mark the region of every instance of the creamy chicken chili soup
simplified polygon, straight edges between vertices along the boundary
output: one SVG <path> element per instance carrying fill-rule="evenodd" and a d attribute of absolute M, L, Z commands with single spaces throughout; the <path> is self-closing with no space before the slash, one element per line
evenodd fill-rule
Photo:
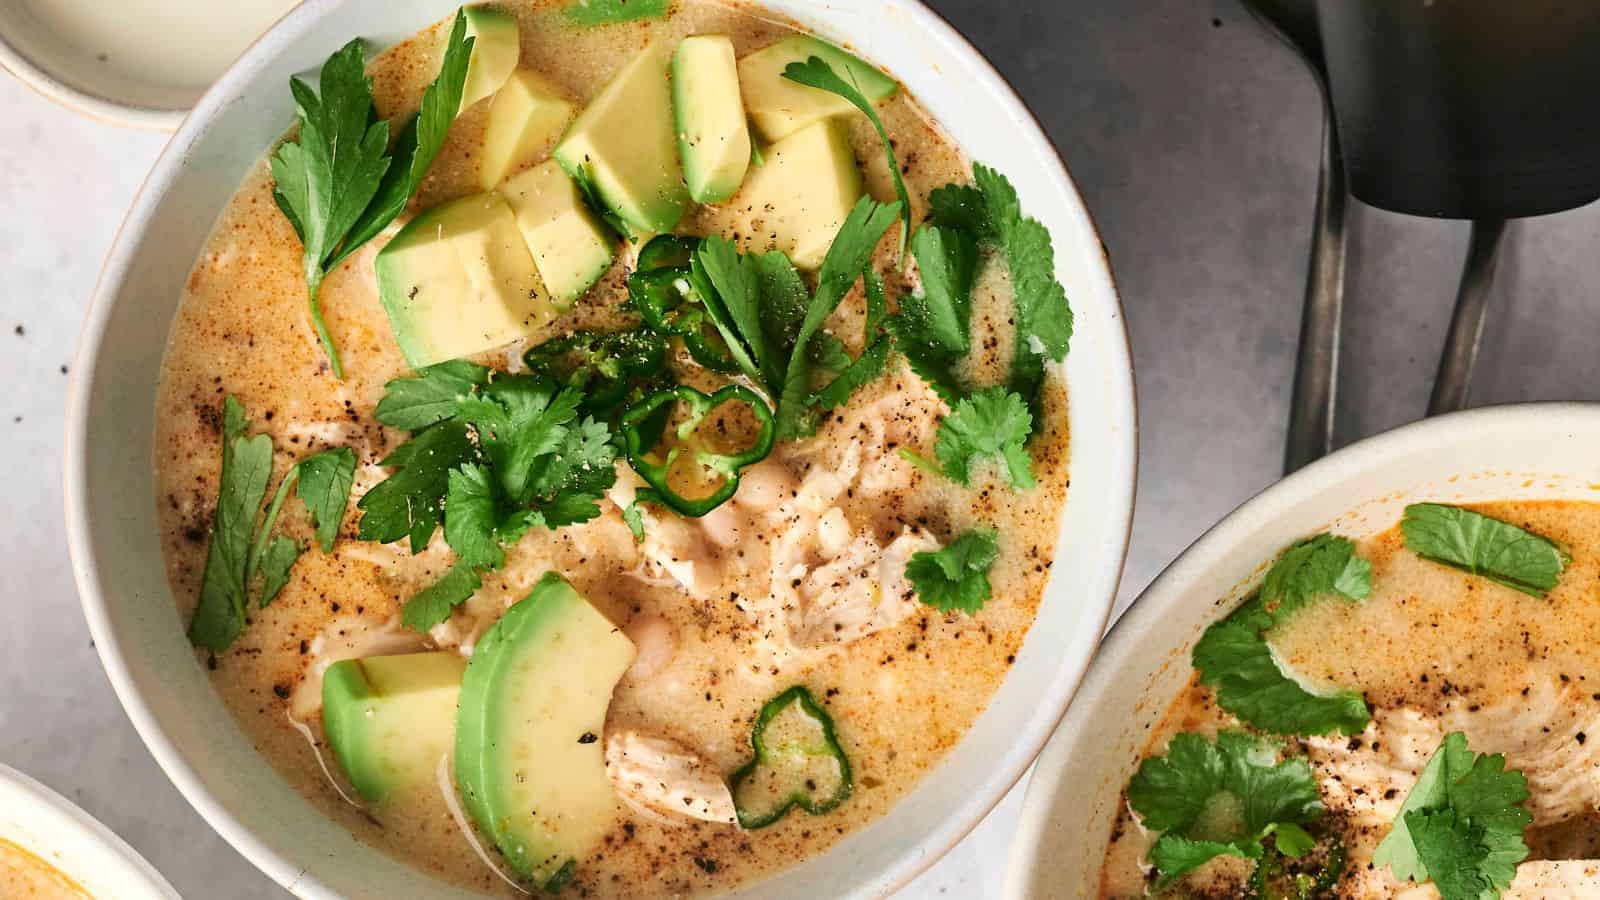
<path fill-rule="evenodd" d="M 294 84 L 299 125 L 245 177 L 190 274 L 171 336 L 158 403 L 158 495 L 171 580 L 199 657 L 240 723 L 273 766 L 360 838 L 455 884 L 499 896 L 540 889 L 593 897 L 715 894 L 822 851 L 902 798 L 972 726 L 1022 645 L 1048 575 L 1068 479 L 1067 391 L 1060 375 L 1072 322 L 1047 235 L 1003 174 L 970 161 L 890 74 L 755 7 L 699 0 L 476 5 L 364 63 L 358 41 L 328 59 L 317 84 Z"/>
<path fill-rule="evenodd" d="M 1395 528 L 1359 541 L 1323 534 L 1290 546 L 1273 564 L 1256 594 L 1204 634 L 1194 653 L 1195 680 L 1171 708 L 1125 794 L 1125 810 L 1113 831 L 1100 890 L 1101 897 L 1424 898 L 1463 900 L 1600 896 L 1600 675 L 1595 666 L 1600 624 L 1593 586 L 1600 577 L 1600 503 L 1543 501 L 1491 503 L 1467 508 L 1429 503 L 1411 505 Z"/>
<path fill-rule="evenodd" d="M 91 896 L 71 878 L 38 856 L 12 842 L 0 838 L 0 896 L 9 900 L 91 900 Z"/>

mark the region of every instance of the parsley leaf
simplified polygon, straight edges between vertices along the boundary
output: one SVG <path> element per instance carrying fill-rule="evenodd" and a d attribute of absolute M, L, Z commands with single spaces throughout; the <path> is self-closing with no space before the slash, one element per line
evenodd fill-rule
<path fill-rule="evenodd" d="M 789 352 L 794 347 L 811 299 L 810 293 L 800 275 L 786 255 L 777 250 L 754 256 L 761 281 L 761 318 L 769 346 Z"/>
<path fill-rule="evenodd" d="M 1338 731 L 1350 736 L 1362 732 L 1371 716 L 1362 695 L 1347 690 L 1325 695 L 1311 692 L 1280 669 L 1264 634 L 1273 622 L 1257 597 L 1225 619 L 1209 627 L 1194 650 L 1193 661 L 1203 683 L 1215 691 L 1219 706 L 1252 726 L 1271 733 L 1287 735 L 1320 735 Z"/>
<path fill-rule="evenodd" d="M 1023 217 L 1015 190 L 1004 175 L 983 165 L 974 164 L 974 180 L 983 197 L 990 228 L 1005 257 L 1011 277 L 1015 325 L 1013 358 L 1008 385 L 1036 405 L 1043 382 L 1045 360 L 1060 362 L 1068 351 L 1074 321 L 1062 285 L 1056 280 L 1054 253 L 1049 232 L 1038 220 Z"/>
<path fill-rule="evenodd" d="M 1337 594 L 1352 600 L 1365 599 L 1370 593 L 1372 569 L 1370 563 L 1357 554 L 1355 542 L 1330 534 L 1321 534 L 1292 546 L 1281 555 L 1268 572 L 1261 587 L 1261 599 L 1279 623 L 1318 596 Z"/>
<path fill-rule="evenodd" d="M 1151 849 L 1151 860 L 1168 883 L 1219 855 L 1234 855 L 1255 860 L 1263 855 L 1262 839 L 1273 832 L 1282 830 L 1288 838 L 1279 837 L 1279 849 L 1289 856 L 1294 849 L 1304 852 L 1308 838 L 1303 827 L 1319 820 L 1324 811 L 1310 766 L 1304 759 L 1280 760 L 1276 743 L 1237 731 L 1222 731 L 1214 743 L 1195 733 L 1180 733 L 1172 739 L 1165 755 L 1145 759 L 1128 785 L 1127 800 L 1147 828 L 1163 833 Z"/>
<path fill-rule="evenodd" d="M 888 170 L 892 177 L 898 201 L 898 212 L 903 219 L 898 252 L 898 257 L 903 260 L 911 230 L 911 203 L 890 138 L 872 103 L 853 85 L 840 76 L 819 56 L 811 56 L 804 62 L 792 62 L 786 68 L 782 77 L 800 84 L 832 93 L 846 100 L 865 114 L 879 135 L 885 154 Z"/>
<path fill-rule="evenodd" d="M 449 421 L 426 429 L 381 461 L 380 465 L 397 468 L 396 472 L 367 492 L 356 505 L 362 512 L 358 533 L 361 540 L 389 543 L 409 536 L 412 552 L 419 553 L 425 549 L 440 521 L 450 471 L 478 458 L 478 453 L 464 423 Z"/>
<path fill-rule="evenodd" d="M 310 512 L 315 525 L 318 544 L 324 553 L 330 552 L 335 542 L 348 502 L 353 483 L 356 460 L 354 452 L 348 448 L 336 448 L 318 453 L 302 460 L 297 464 L 298 476 L 297 495 Z"/>
<path fill-rule="evenodd" d="M 490 369 L 465 360 L 453 360 L 422 369 L 416 375 L 392 380 L 385 384 L 385 394 L 375 409 L 375 417 L 385 425 L 408 431 L 420 431 L 429 426 L 455 417 L 460 400 L 472 394 L 489 382 Z"/>
<path fill-rule="evenodd" d="M 298 139 L 282 143 L 269 161 L 275 182 L 273 198 L 303 243 L 303 264 L 312 321 L 335 378 L 343 378 L 342 363 L 322 316 L 318 291 L 327 273 L 386 226 L 404 208 L 443 143 L 444 135 L 458 108 L 473 39 L 465 37 L 465 16 L 458 11 L 438 80 L 426 90 L 420 115 L 406 126 L 392 155 L 389 149 L 389 122 L 375 118 L 370 79 L 365 75 L 362 42 L 354 39 L 327 59 L 320 73 L 319 93 L 297 77 L 290 80 L 299 122 Z"/>
<path fill-rule="evenodd" d="M 781 388 L 785 361 L 769 344 L 763 322 L 761 264 L 752 256 L 742 256 L 731 241 L 719 235 L 711 235 L 704 239 L 694 251 L 691 264 L 714 288 L 705 298 L 707 311 L 744 374 L 774 396 Z"/>
<path fill-rule="evenodd" d="M 980 390 L 957 404 L 953 412 L 941 422 L 935 448 L 935 453 L 946 475 L 961 484 L 969 485 L 972 465 L 979 457 L 993 457 L 1000 461 L 1010 484 L 1016 489 L 1027 489 L 1036 485 L 1026 444 L 1031 431 L 1033 420 L 1025 400 L 1003 387 L 993 387 Z"/>
<path fill-rule="evenodd" d="M 543 379 L 521 376 L 511 376 L 494 381 L 481 394 L 462 400 L 459 406 L 458 420 L 471 425 L 477 433 L 478 441 L 509 501 L 515 505 L 524 505 L 531 499 L 534 469 L 540 458 L 559 450 L 566 435 L 566 425 L 576 419 L 582 393 L 568 388 L 553 396 L 550 383 Z"/>
<path fill-rule="evenodd" d="M 992 596 L 988 572 L 998 555 L 997 536 L 995 532 L 983 529 L 974 529 L 963 534 L 939 551 L 923 551 L 913 554 L 906 564 L 905 574 L 915 588 L 919 601 L 942 611 L 960 610 L 970 614 L 976 614 Z"/>
<path fill-rule="evenodd" d="M 256 523 L 271 472 L 273 451 L 271 440 L 265 435 L 245 437 L 249 425 L 244 407 L 231 394 L 224 399 L 223 453 L 217 505 L 213 518 L 199 599 L 189 630 L 190 641 L 217 653 L 227 649 L 243 630 L 246 613 L 249 564 Z"/>
<path fill-rule="evenodd" d="M 885 325 L 893 338 L 896 349 L 904 356 L 909 367 L 949 405 L 954 406 L 967 394 L 967 388 L 955 370 L 962 354 L 945 347 L 934 338 L 927 323 L 926 305 L 922 300 L 913 296 L 901 297 L 899 312 L 889 317 Z"/>
<path fill-rule="evenodd" d="M 531 496 L 527 502 L 540 515 L 543 526 L 554 529 L 591 520 L 600 514 L 599 501 L 616 481 L 615 466 L 618 450 L 610 428 L 606 423 L 587 418 L 580 423 L 567 428 L 558 450 L 540 460 L 531 479 Z"/>
<path fill-rule="evenodd" d="M 449 617 L 454 608 L 469 599 L 481 586 L 481 578 L 473 567 L 465 563 L 459 563 L 436 582 L 410 598 L 403 606 L 401 612 L 402 624 L 413 630 L 426 631 L 443 622 Z"/>
<path fill-rule="evenodd" d="M 854 207 L 834 239 L 820 269 L 818 286 L 797 334 L 794 348 L 789 358 L 776 415 L 778 440 L 789 440 L 808 432 L 814 425 L 814 415 L 809 401 L 811 392 L 811 345 L 826 319 L 831 315 L 860 276 L 879 240 L 898 216 L 901 208 L 899 203 L 881 204 L 864 196 Z"/>
<path fill-rule="evenodd" d="M 891 341 L 886 335 L 880 335 L 869 344 L 855 360 L 849 361 L 828 384 L 813 397 L 813 402 L 823 409 L 833 409 L 845 405 L 852 393 L 881 376 L 886 367 Z"/>
<path fill-rule="evenodd" d="M 273 601 L 287 583 L 290 570 L 304 550 L 299 543 L 285 536 L 280 534 L 271 543 L 263 555 L 261 566 L 263 583 L 261 597 L 259 602 L 261 607 L 266 607 Z"/>
<path fill-rule="evenodd" d="M 672 0 L 574 0 L 564 11 L 564 16 L 570 24 L 579 27 L 593 27 L 639 20 L 665 17 L 671 10 Z"/>
<path fill-rule="evenodd" d="M 1407 796 L 1391 830 L 1378 847 L 1372 860 L 1376 866 L 1388 866 L 1397 879 L 1417 881 L 1433 880 L 1446 900 L 1478 900 L 1482 896 L 1495 897 L 1513 881 L 1517 864 L 1530 855 L 1522 836 L 1532 816 L 1519 805 L 1529 797 L 1524 776 L 1515 770 L 1505 770 L 1505 756 L 1472 753 L 1464 735 L 1458 732 L 1447 735 Z"/>
<path fill-rule="evenodd" d="M 497 535 L 498 510 L 494 484 L 485 468 L 478 464 L 467 464 L 449 472 L 444 512 L 444 533 L 447 542 L 463 564 L 476 567 L 497 568 L 504 563 L 504 551 L 500 548 Z"/>
<path fill-rule="evenodd" d="M 1570 557 L 1552 541 L 1511 524 L 1463 508 L 1435 503 L 1418 503 L 1406 507 L 1401 527 L 1408 549 L 1425 559 L 1459 568 L 1534 597 L 1542 598 L 1557 585 Z"/>

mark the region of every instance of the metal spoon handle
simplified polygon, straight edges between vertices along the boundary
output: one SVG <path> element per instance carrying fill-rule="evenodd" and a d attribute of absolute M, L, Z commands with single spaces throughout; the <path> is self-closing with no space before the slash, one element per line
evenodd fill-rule
<path fill-rule="evenodd" d="M 1307 281 L 1285 455 L 1286 475 L 1327 454 L 1331 449 L 1347 248 L 1346 220 L 1347 196 L 1344 170 L 1336 131 L 1325 113 L 1323 128 L 1323 147 L 1315 210 L 1310 263 Z"/>
<path fill-rule="evenodd" d="M 1466 406 L 1473 369 L 1477 358 L 1506 222 L 1495 219 L 1473 221 L 1469 249 L 1449 330 L 1442 353 L 1427 414 L 1432 416 L 1461 409 Z"/>

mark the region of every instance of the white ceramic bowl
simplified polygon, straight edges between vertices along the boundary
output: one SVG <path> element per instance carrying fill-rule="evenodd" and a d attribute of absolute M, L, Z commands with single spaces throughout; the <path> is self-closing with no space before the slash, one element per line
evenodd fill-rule
<path fill-rule="evenodd" d="M 1157 578 L 1112 630 L 1031 779 L 1007 878 L 1006 898 L 1093 897 L 1124 787 L 1142 758 L 1149 736 L 1192 675 L 1191 652 L 1205 628 L 1232 610 L 1257 585 L 1274 556 L 1292 541 L 1326 530 L 1357 537 L 1384 531 L 1398 521 L 1406 504 L 1426 500 L 1455 503 L 1516 499 L 1600 499 L 1600 404 L 1527 404 L 1479 409 L 1419 422 L 1355 444 L 1295 473 L 1251 499 L 1200 538 Z"/>
<path fill-rule="evenodd" d="M 293 119 L 288 77 L 314 67 L 354 35 L 384 46 L 452 13 L 454 0 L 311 0 L 264 37 L 202 99 L 161 157 L 111 249 L 86 325 L 73 385 L 66 464 L 68 531 L 80 593 L 102 662 L 134 724 L 173 782 L 224 837 L 274 879 L 304 898 L 457 897 L 462 893 L 439 884 L 425 890 L 419 873 L 366 846 L 314 810 L 260 757 L 234 725 L 186 641 L 160 560 L 152 470 L 152 410 L 160 359 L 183 282 L 211 225 L 243 176 Z M 774 0 L 767 5 L 828 36 L 847 41 L 901 78 L 969 153 L 1011 176 L 1029 213 L 1043 220 L 1055 238 L 1058 272 L 1076 311 L 1076 333 L 1067 366 L 1071 390 L 1072 482 L 1051 582 L 1032 633 L 987 712 L 936 772 L 885 816 L 835 847 L 744 894 L 769 898 L 886 896 L 965 836 L 1020 777 L 1056 725 L 1099 640 L 1119 581 L 1133 504 L 1136 435 L 1131 367 L 1123 320 L 1104 253 L 1084 206 L 1055 151 L 1023 105 L 993 69 L 954 30 L 914 0 Z"/>
<path fill-rule="evenodd" d="M 15 770 L 0 764 L 0 840 L 8 841 L 53 866 L 95 897 L 123 900 L 180 900 L 179 896 L 154 868 L 111 831 L 62 796 Z"/>

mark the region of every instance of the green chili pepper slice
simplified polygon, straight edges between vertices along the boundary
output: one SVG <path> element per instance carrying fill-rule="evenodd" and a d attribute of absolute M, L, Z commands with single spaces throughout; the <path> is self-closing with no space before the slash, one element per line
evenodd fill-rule
<path fill-rule="evenodd" d="M 671 234 L 661 234 L 653 238 L 640 249 L 636 267 L 636 271 L 649 271 L 666 268 L 684 268 L 689 266 L 694 251 L 701 241 L 695 237 Z"/>
<path fill-rule="evenodd" d="M 681 337 L 695 360 L 706 367 L 722 373 L 738 372 L 738 365 L 729 353 L 722 337 L 707 318 L 705 302 L 709 289 L 689 266 L 640 269 L 628 277 L 627 286 L 630 301 L 650 328 L 665 335 Z"/>
<path fill-rule="evenodd" d="M 813 815 L 829 813 L 852 795 L 852 776 L 849 760 L 837 740 L 832 719 L 805 687 L 796 685 L 764 704 L 750 735 L 754 758 L 734 773 L 728 780 L 740 826 L 749 831 L 776 823 L 796 806 Z"/>
<path fill-rule="evenodd" d="M 531 372 L 549 378 L 560 386 L 578 388 L 584 394 L 580 409 L 585 413 L 609 418 L 613 413 L 639 399 L 641 386 L 654 384 L 665 378 L 667 341 L 660 334 L 644 329 L 630 331 L 603 333 L 584 331 L 546 341 L 524 352 L 524 363 Z"/>
<path fill-rule="evenodd" d="M 638 474 L 653 488 L 660 503 L 682 516 L 702 517 L 731 498 L 738 489 L 742 469 L 766 458 L 773 447 L 776 429 L 773 413 L 761 397 L 743 386 L 730 384 L 709 395 L 688 386 L 678 386 L 656 392 L 628 409 L 620 421 L 620 430 L 629 462 Z M 699 425 L 717 408 L 729 401 L 746 405 L 755 417 L 758 428 L 757 435 L 746 449 L 733 453 L 722 453 L 704 449 L 694 449 L 693 461 L 700 467 L 699 475 L 709 475 L 721 483 L 705 496 L 685 497 L 670 483 L 674 465 L 678 462 Z M 651 436 L 651 423 L 660 421 L 663 409 L 670 409 L 675 403 L 687 407 L 688 417 L 675 429 L 676 442 L 663 454 L 655 453 L 660 435 Z"/>

